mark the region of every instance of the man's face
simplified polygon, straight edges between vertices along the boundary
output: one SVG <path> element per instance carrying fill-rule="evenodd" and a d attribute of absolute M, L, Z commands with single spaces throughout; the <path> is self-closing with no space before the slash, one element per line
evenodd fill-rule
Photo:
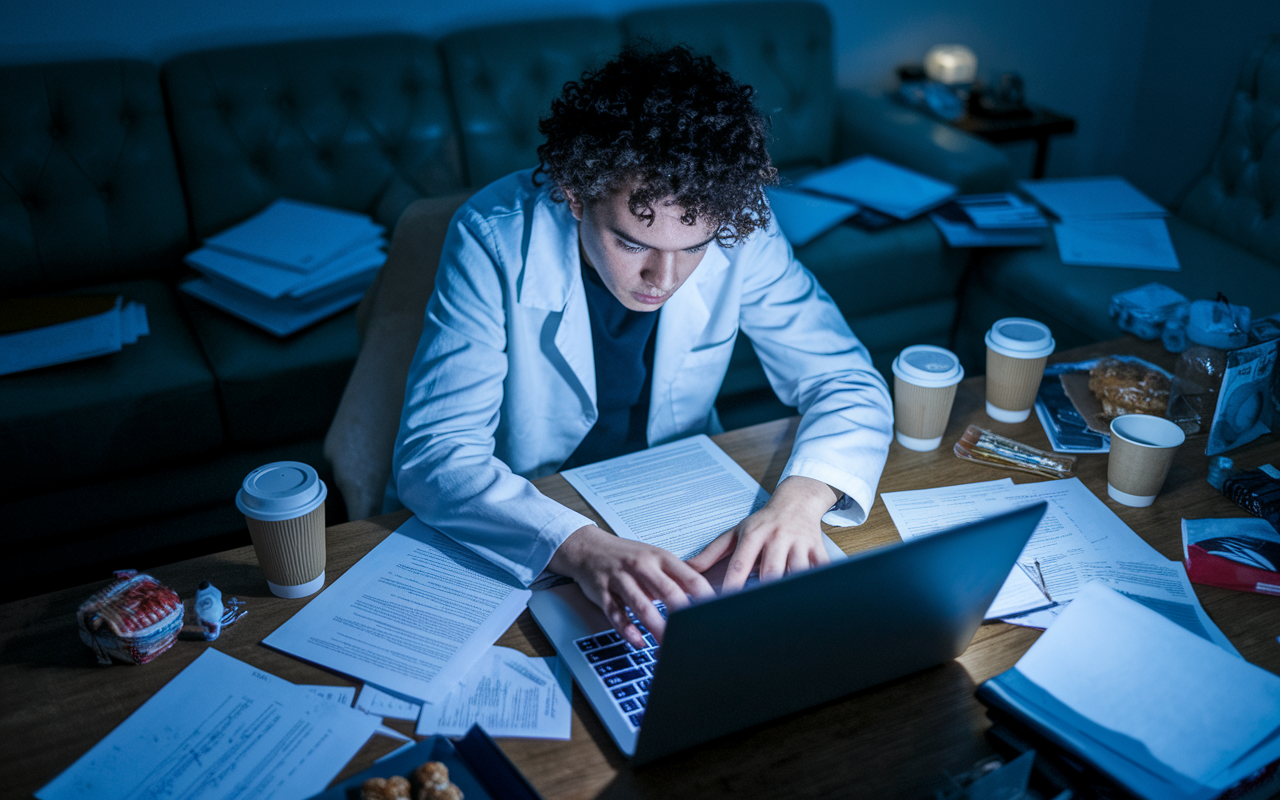
<path fill-rule="evenodd" d="M 707 246 L 714 240 L 716 229 L 701 220 L 696 225 L 686 225 L 679 220 L 684 210 L 671 202 L 655 202 L 653 224 L 632 214 L 627 203 L 629 191 L 624 189 L 601 201 L 585 205 L 566 191 L 570 209 L 578 221 L 581 247 L 589 265 L 595 269 L 610 292 L 627 308 L 636 311 L 657 311 L 689 277 L 705 255 Z"/>

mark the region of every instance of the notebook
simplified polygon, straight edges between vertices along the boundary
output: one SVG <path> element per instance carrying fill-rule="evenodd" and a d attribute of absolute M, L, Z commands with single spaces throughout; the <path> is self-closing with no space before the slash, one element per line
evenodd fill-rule
<path fill-rule="evenodd" d="M 950 660 L 964 651 L 999 589 L 1045 511 L 1044 502 L 1017 511 L 868 552 L 671 612 L 662 646 L 646 648 L 639 659 L 613 632 L 606 616 L 572 583 L 534 592 L 528 606 L 619 748 L 636 763 L 643 763 L 776 718 Z"/>

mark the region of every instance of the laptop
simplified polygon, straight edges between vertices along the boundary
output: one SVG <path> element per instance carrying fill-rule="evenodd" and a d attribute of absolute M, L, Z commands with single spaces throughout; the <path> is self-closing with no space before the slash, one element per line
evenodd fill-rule
<path fill-rule="evenodd" d="M 620 749 L 637 765 L 949 660 L 963 652 L 1048 506 L 1042 503 L 917 539 L 858 554 L 830 564 L 671 611 L 660 649 L 646 631 L 651 646 L 638 653 L 618 635 L 601 611 L 572 583 L 534 592 L 529 608 Z"/>

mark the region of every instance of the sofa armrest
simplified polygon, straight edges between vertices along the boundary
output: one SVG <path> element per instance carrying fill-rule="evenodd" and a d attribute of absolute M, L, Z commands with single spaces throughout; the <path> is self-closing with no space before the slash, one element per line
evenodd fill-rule
<path fill-rule="evenodd" d="M 872 95 L 856 90 L 841 90 L 837 95 L 835 157 L 837 161 L 868 153 L 956 185 L 962 195 L 1007 190 L 1012 184 L 1011 165 L 1007 158 L 993 145 L 934 120 L 899 103 L 887 95 Z"/>

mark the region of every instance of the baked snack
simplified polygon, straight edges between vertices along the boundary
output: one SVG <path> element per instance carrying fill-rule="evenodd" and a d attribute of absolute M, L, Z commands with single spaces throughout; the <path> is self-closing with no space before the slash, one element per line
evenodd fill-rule
<path fill-rule="evenodd" d="M 367 780 L 361 786 L 361 800 L 410 800 L 410 782 L 402 776 L 393 776 L 389 778 L 374 777 Z"/>
<path fill-rule="evenodd" d="M 1108 421 L 1122 415 L 1137 413 L 1158 416 L 1165 416 L 1169 399 L 1170 381 L 1164 374 L 1141 363 L 1122 361 L 1113 357 L 1102 358 L 1090 371 L 1089 388 L 1101 403 L 1103 410 L 1101 417 Z"/>
<path fill-rule="evenodd" d="M 450 782 L 447 766 L 441 762 L 429 761 L 416 768 L 412 774 L 413 782 L 417 788 L 414 800 L 463 800 L 463 793 L 456 785 Z"/>

